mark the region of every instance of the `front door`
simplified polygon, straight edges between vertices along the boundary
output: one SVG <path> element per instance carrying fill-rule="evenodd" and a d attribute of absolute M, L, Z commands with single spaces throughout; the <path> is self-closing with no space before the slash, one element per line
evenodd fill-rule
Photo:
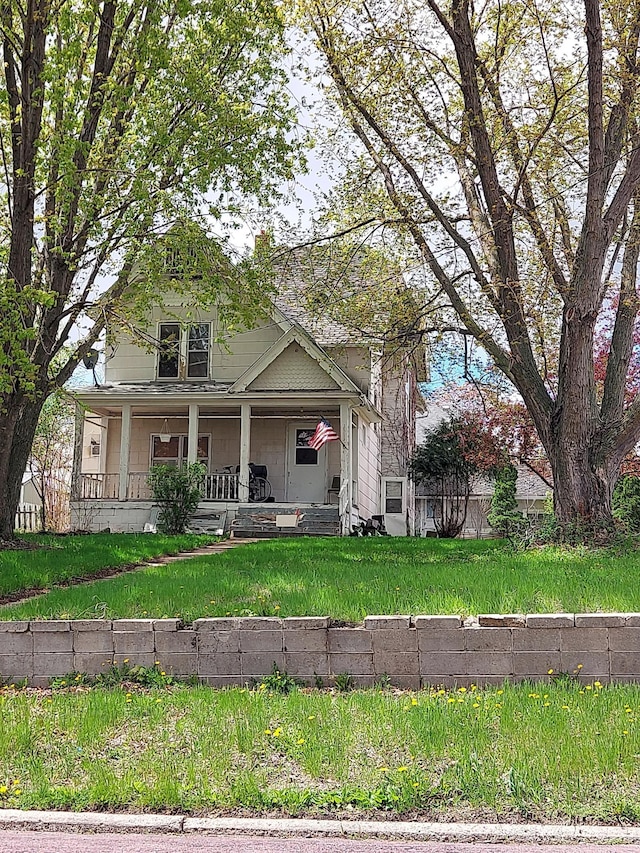
<path fill-rule="evenodd" d="M 325 503 L 327 498 L 327 467 L 326 444 L 316 451 L 309 446 L 309 441 L 315 432 L 316 424 L 293 424 L 289 427 L 288 446 L 288 467 L 287 502 L 316 503 Z"/>

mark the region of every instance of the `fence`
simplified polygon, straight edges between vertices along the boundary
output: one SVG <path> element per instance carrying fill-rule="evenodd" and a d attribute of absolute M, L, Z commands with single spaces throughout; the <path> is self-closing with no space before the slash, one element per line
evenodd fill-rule
<path fill-rule="evenodd" d="M 41 516 L 40 507 L 34 504 L 28 504 L 20 504 L 16 513 L 15 522 L 15 526 L 16 530 L 28 532 L 37 532 L 41 530 Z"/>

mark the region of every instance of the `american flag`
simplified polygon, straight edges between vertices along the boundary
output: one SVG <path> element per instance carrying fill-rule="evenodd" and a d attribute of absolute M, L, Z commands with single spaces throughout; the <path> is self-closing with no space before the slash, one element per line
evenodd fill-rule
<path fill-rule="evenodd" d="M 308 446 L 317 451 L 327 442 L 333 440 L 339 440 L 339 436 L 334 430 L 331 425 L 326 419 L 322 418 L 318 424 L 313 435 L 309 441 Z"/>

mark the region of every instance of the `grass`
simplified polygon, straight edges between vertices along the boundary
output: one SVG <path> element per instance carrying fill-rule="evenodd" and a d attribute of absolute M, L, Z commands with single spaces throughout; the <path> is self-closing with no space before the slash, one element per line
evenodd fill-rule
<path fill-rule="evenodd" d="M 627 552 L 546 549 L 516 554 L 498 541 L 474 541 L 384 538 L 368 539 L 319 539 L 272 540 L 241 547 L 219 555 L 183 561 L 80 586 L 56 590 L 21 604 L 0 609 L 0 619 L 81 618 L 97 614 L 107 617 L 181 617 L 186 623 L 200 617 L 235 615 L 328 615 L 337 620 L 358 621 L 370 614 L 449 614 L 622 611 L 640 611 L 640 552 L 631 547 Z M 34 559 L 34 555 L 22 552 L 8 555 L 19 562 Z M 92 537 L 85 537 L 79 544 L 80 551 Z M 142 543 L 156 541 L 141 537 Z"/>
<path fill-rule="evenodd" d="M 300 814 L 385 811 L 428 818 L 565 820 L 636 821 L 640 820 L 640 686 L 603 687 L 565 681 L 543 686 L 524 685 L 478 690 L 402 692 L 360 691 L 347 694 L 297 690 L 285 696 L 264 690 L 233 689 L 218 692 L 205 687 L 146 690 L 137 687 L 65 691 L 26 691 L 4 688 L 0 697 L 0 806 L 22 808 L 104 809 L 197 812 L 232 809 Z"/>
<path fill-rule="evenodd" d="M 24 536 L 31 544 L 42 546 L 31 550 L 0 550 L 0 597 L 8 596 L 22 590 L 43 589 L 80 577 L 87 577 L 108 569 L 117 569 L 163 555 L 176 553 L 212 541 L 212 537 L 188 535 L 178 536 L 122 534 L 96 534 L 79 536 Z"/>

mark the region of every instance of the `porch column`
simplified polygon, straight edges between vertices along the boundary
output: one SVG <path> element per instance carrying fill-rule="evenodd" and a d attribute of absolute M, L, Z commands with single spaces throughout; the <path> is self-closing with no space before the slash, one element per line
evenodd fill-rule
<path fill-rule="evenodd" d="M 71 491 L 71 500 L 79 500 L 81 497 L 81 484 L 80 480 L 81 476 L 84 427 L 84 408 L 76 401 L 75 408 L 74 443 L 73 452 Z"/>
<path fill-rule="evenodd" d="M 189 404 L 188 421 L 188 448 L 187 461 L 189 465 L 197 462 L 198 429 L 199 419 L 199 405 L 194 403 Z"/>
<path fill-rule="evenodd" d="M 351 407 L 349 402 L 340 402 L 340 434 L 341 442 L 340 465 L 340 485 L 339 512 L 343 536 L 349 534 L 351 527 L 352 485 L 351 418 Z"/>
<path fill-rule="evenodd" d="M 251 414 L 251 404 L 242 402 L 241 407 L 240 432 L 240 448 L 238 490 L 238 498 L 240 502 L 248 502 L 249 498 L 249 487 L 248 476 L 249 472 L 250 450 Z"/>
<path fill-rule="evenodd" d="M 120 446 L 119 487 L 119 500 L 124 502 L 127 498 L 127 494 L 129 466 L 131 428 L 131 404 L 123 404 L 122 409 L 121 437 Z"/>

